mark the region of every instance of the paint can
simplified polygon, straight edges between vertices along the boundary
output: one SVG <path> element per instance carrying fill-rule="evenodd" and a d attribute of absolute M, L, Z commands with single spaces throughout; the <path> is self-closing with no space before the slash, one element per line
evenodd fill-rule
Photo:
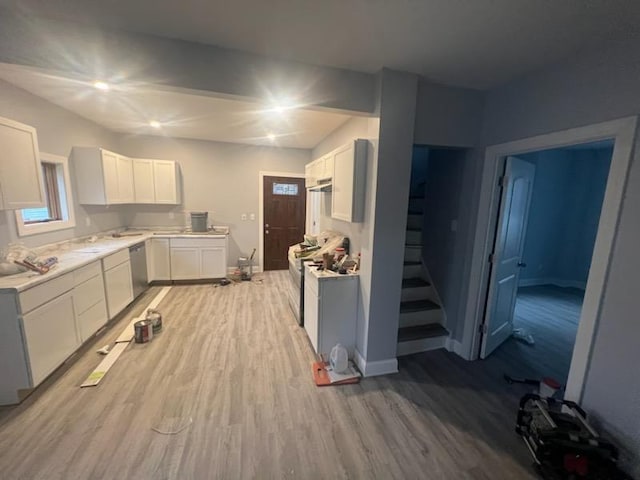
<path fill-rule="evenodd" d="M 152 309 L 147 310 L 146 319 L 152 323 L 152 329 L 154 335 L 158 334 L 162 329 L 162 317 L 159 311 Z"/>
<path fill-rule="evenodd" d="M 134 323 L 135 341 L 137 343 L 146 343 L 152 340 L 153 336 L 153 329 L 152 322 L 148 320 L 142 320 Z"/>

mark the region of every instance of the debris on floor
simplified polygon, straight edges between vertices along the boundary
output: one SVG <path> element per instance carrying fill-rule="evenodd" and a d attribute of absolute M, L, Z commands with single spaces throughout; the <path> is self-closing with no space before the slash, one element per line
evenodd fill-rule
<path fill-rule="evenodd" d="M 331 370 L 328 362 L 318 361 L 312 364 L 313 375 L 314 381 L 317 386 L 326 386 L 352 384 L 360 383 L 361 375 L 352 362 L 349 362 L 348 368 L 342 373 L 338 373 Z"/>
<path fill-rule="evenodd" d="M 193 419 L 190 417 L 185 421 L 181 418 L 171 418 L 163 419 L 158 427 L 151 427 L 151 430 L 159 434 L 164 435 L 176 435 L 180 433 L 189 427 L 193 423 Z"/>
<path fill-rule="evenodd" d="M 516 340 L 520 341 L 529 345 L 534 345 L 535 341 L 532 335 L 528 333 L 525 329 L 521 328 L 517 328 L 513 330 L 512 335 Z"/>

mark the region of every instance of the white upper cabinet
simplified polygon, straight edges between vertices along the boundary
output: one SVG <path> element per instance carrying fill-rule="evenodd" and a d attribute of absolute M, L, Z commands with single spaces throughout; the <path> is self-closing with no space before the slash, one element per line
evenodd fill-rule
<path fill-rule="evenodd" d="M 35 128 L 4 118 L 0 118 L 0 209 L 15 210 L 19 209 L 45 207 L 45 202 L 43 176 L 36 132 Z"/>
<path fill-rule="evenodd" d="M 155 203 L 154 182 L 154 160 L 137 159 L 133 159 L 134 186 L 135 198 L 135 203 Z"/>
<path fill-rule="evenodd" d="M 364 218 L 364 206 L 367 156 L 367 140 L 357 139 L 331 153 L 333 165 L 332 188 L 332 205 L 331 214 L 332 218 L 349 222 L 362 222 Z"/>
<path fill-rule="evenodd" d="M 134 203 L 133 161 L 129 158 L 97 147 L 73 147 L 73 160 L 75 168 L 77 190 L 79 203 L 83 204 L 104 205 Z"/>
<path fill-rule="evenodd" d="M 167 204 L 180 204 L 180 193 L 177 162 L 169 160 L 134 159 L 95 147 L 73 147 L 73 159 L 75 168 L 79 203 L 84 204 L 102 205 L 143 203 L 148 204 L 160 203 Z"/>
<path fill-rule="evenodd" d="M 153 160 L 153 178 L 155 194 L 155 203 L 166 204 L 180 204 L 180 186 L 178 174 L 178 167 L 176 161 L 164 160 Z"/>

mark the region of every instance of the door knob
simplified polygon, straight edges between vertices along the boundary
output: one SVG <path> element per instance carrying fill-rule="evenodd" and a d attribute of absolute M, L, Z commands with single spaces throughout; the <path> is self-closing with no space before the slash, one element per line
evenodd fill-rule
<path fill-rule="evenodd" d="M 269 230 L 265 230 L 265 234 L 269 234 Z"/>
<path fill-rule="evenodd" d="M 269 228 L 269 224 L 265 224 L 265 228 Z"/>
<path fill-rule="evenodd" d="M 518 262 L 517 266 L 521 268 L 526 268 L 527 264 L 523 262 Z"/>

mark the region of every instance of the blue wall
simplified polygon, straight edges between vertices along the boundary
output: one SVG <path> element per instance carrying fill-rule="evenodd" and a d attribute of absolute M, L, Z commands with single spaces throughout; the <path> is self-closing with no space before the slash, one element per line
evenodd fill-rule
<path fill-rule="evenodd" d="M 613 148 L 606 148 L 571 150 L 551 150 L 520 156 L 536 165 L 536 172 L 523 258 L 528 266 L 521 272 L 520 285 L 548 283 L 584 288 L 587 280 Z"/>

